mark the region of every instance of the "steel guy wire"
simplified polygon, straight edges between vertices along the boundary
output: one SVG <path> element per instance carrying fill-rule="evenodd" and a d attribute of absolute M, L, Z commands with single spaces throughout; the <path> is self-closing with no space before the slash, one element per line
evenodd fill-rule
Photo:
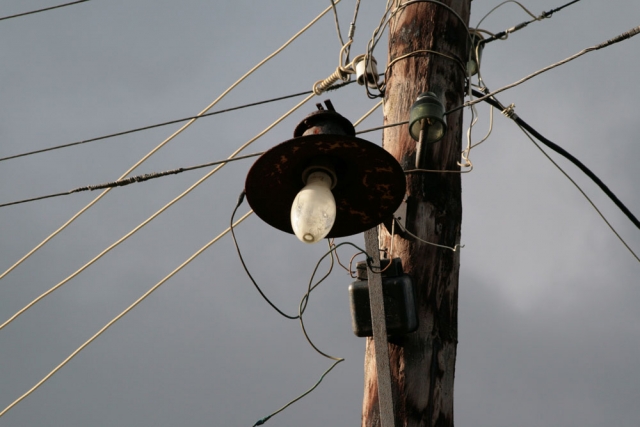
<path fill-rule="evenodd" d="M 0 21 L 24 16 L 38 13 L 51 10 L 73 5 L 90 1 L 91 0 L 78 0 L 75 1 L 50 7 L 30 11 L 12 15 L 8 16 L 0 17 Z"/>
<path fill-rule="evenodd" d="M 96 339 L 110 327 L 123 317 L 161 286 L 208 248 L 219 240 L 230 231 L 230 227 L 225 230 L 216 237 L 200 249 L 185 261 L 151 288 L 123 311 L 106 324 L 96 333 L 84 343 L 74 351 L 65 359 L 30 389 L 25 393 L 0 412 L 1 417 L 36 390 L 62 368 L 78 354 Z M 253 213 L 253 211 L 249 211 L 234 224 L 236 226 Z"/>
<path fill-rule="evenodd" d="M 195 117 L 200 116 L 204 114 L 208 111 L 237 86 L 250 75 L 264 64 L 277 55 L 296 39 L 312 26 L 327 13 L 332 9 L 328 7 L 315 18 L 272 53 L 262 60 L 242 76 L 228 88 Z M 107 189 L 75 214 L 61 226 L 0 275 L 0 280 L 8 274 L 68 226 L 80 216 L 94 205 L 112 189 Z M 125 178 L 128 175 L 156 152 L 196 121 L 196 119 L 192 119 L 158 145 L 123 174 L 119 179 Z"/>

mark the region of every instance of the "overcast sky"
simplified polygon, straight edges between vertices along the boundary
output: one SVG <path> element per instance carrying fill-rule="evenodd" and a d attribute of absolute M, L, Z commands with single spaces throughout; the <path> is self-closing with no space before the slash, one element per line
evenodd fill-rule
<path fill-rule="evenodd" d="M 492 136 L 470 154 L 475 170 L 463 176 L 463 210 L 458 349 L 455 389 L 455 417 L 458 427 L 637 426 L 640 415 L 640 266 L 574 186 L 543 156 L 511 121 L 496 113 Z M 0 157 L 197 114 L 244 73 L 330 5 L 328 1 L 94 0 L 86 3 L 0 22 Z M 230 237 L 224 237 L 112 327 L 35 392 L 0 419 L 0 426 L 250 426 L 312 386 L 332 362 L 315 353 L 303 338 L 298 322 L 283 319 L 260 298 L 241 268 Z M 252 159 L 230 164 L 136 234 L 0 331 L 0 411 L 22 395 L 116 315 L 226 228 Z M 527 122 L 588 165 L 636 215 L 640 215 L 638 115 L 639 37 L 584 56 L 498 96 Z M 0 281 L 0 323 L 64 279 L 173 199 L 208 171 L 200 170 L 115 189 L 35 254 Z M 364 341 L 351 333 L 347 288 L 352 279 L 338 268 L 311 296 L 305 324 L 319 348 L 344 359 L 314 392 L 267 423 L 272 426 L 358 425 L 361 418 Z M 494 89 L 639 25 L 640 3 L 630 0 L 613 2 L 584 0 L 485 48 L 482 71 L 487 85 Z M 0 203 L 114 180 L 180 126 L 170 126 L 0 163 Z M 303 91 L 335 71 L 340 46 L 330 14 L 218 103 L 214 110 Z M 249 268 L 275 304 L 293 314 L 326 244 L 306 245 L 251 216 L 236 231 Z M 202 119 L 145 162 L 135 173 L 161 171 L 225 158 L 296 104 L 298 98 Z M 100 193 L 88 192 L 0 209 L 0 273 L 6 270 Z M 358 85 L 353 85 L 308 103 L 244 152 L 262 151 L 291 137 L 294 127 L 321 100 L 330 97 L 338 111 L 354 122 L 375 104 Z M 552 154 L 593 200 L 636 253 L 640 253 L 640 233 L 600 190 L 566 161 Z M 352 55 L 362 53 L 384 10 L 384 1 L 361 3 Z M 481 27 L 495 33 L 529 19 L 516 4 L 506 4 L 484 21 Z M 56 4 L 49 0 L 3 0 L 0 17 Z M 344 0 L 337 6 L 345 37 L 355 1 Z M 474 1 L 471 27 L 499 1 Z M 555 0 L 525 2 L 536 15 L 563 4 Z M 488 129 L 489 109 L 481 104 L 474 142 Z M 383 112 L 377 110 L 359 129 L 380 126 Z M 386 61 L 386 38 L 374 53 L 382 70 Z M 347 261 L 355 252 L 346 246 L 339 255 Z M 380 131 L 365 137 L 380 144 Z M 361 234 L 340 241 L 364 242 Z"/>

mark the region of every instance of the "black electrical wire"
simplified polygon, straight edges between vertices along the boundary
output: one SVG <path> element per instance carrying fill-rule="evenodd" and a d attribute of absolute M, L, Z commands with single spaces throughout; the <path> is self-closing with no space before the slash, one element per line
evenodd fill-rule
<path fill-rule="evenodd" d="M 15 18 L 47 11 L 60 8 L 90 1 L 91 0 L 80 0 L 71 2 L 50 7 L 45 8 L 17 14 L 3 17 L 0 17 L 0 21 Z"/>
<path fill-rule="evenodd" d="M 229 159 L 220 160 L 192 166 L 179 168 L 161 172 L 155 172 L 133 176 L 119 180 L 100 184 L 84 186 L 67 191 L 31 198 L 23 199 L 11 202 L 0 204 L 0 208 L 15 205 L 68 195 L 81 192 L 120 187 L 136 183 L 144 182 L 150 180 L 193 170 L 246 159 L 262 155 L 264 152 L 255 153 L 236 157 Z M 363 130 L 355 133 L 356 135 L 409 123 L 405 121 L 379 127 Z"/>
<path fill-rule="evenodd" d="M 488 38 L 481 41 L 482 44 L 486 44 L 499 39 L 502 39 L 509 34 L 516 31 L 521 29 L 532 23 L 545 18 L 550 18 L 554 13 L 559 11 L 571 5 L 580 1 L 581 0 L 574 0 L 561 6 L 546 12 L 543 12 L 538 18 L 529 20 L 508 29 L 500 32 Z"/>
<path fill-rule="evenodd" d="M 263 152 L 260 152 L 223 160 L 219 160 L 203 164 L 193 166 L 174 169 L 162 172 L 156 172 L 134 176 L 115 181 L 94 185 L 79 187 L 69 191 L 32 198 L 1 204 L 0 208 L 12 205 L 21 204 L 34 201 L 68 195 L 80 192 L 119 187 L 150 180 L 170 175 L 175 175 L 184 172 L 212 166 L 255 157 L 263 154 Z"/>
<path fill-rule="evenodd" d="M 246 194 L 244 189 L 239 196 L 235 207 L 232 213 L 230 221 L 230 229 L 232 236 L 233 241 L 242 265 L 246 273 L 255 287 L 266 302 L 281 315 L 286 318 L 293 320 L 301 318 L 299 315 L 295 316 L 291 316 L 285 313 L 272 303 L 270 299 L 265 295 L 249 271 L 245 263 L 240 250 L 235 234 L 233 224 L 233 220 L 238 208 L 243 202 Z"/>
<path fill-rule="evenodd" d="M 215 111 L 198 116 L 193 116 L 159 123 L 110 134 L 89 139 L 55 146 L 0 158 L 0 162 L 3 161 L 50 151 L 107 139 L 125 135 L 169 125 L 187 121 L 216 115 L 246 108 L 306 95 L 313 93 L 312 90 L 292 94 L 229 108 L 222 110 Z M 326 91 L 331 91 L 339 89 L 355 82 L 356 80 L 334 85 L 328 88 Z"/>
<path fill-rule="evenodd" d="M 579 160 L 564 149 L 551 141 L 537 131 L 517 115 L 513 114 L 510 118 L 513 120 L 537 139 L 546 146 L 569 160 L 591 179 L 614 203 L 629 219 L 636 227 L 640 229 L 640 222 L 633 214 L 618 198 L 607 186 L 604 182 Z M 490 97 L 483 100 L 502 112 L 507 109 L 494 97 Z M 487 94 L 474 89 L 472 91 L 473 95 L 479 98 Z"/>

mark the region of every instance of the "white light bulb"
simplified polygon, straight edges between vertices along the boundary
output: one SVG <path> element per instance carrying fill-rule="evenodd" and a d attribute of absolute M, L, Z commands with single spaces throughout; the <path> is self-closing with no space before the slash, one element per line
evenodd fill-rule
<path fill-rule="evenodd" d="M 306 185 L 297 195 L 292 205 L 291 212 L 291 222 L 294 233 L 303 243 L 314 243 L 324 238 L 330 231 L 333 226 L 336 215 L 336 205 L 334 197 L 331 191 L 332 181 L 331 176 L 324 172 L 317 171 L 310 174 L 307 178 Z"/>

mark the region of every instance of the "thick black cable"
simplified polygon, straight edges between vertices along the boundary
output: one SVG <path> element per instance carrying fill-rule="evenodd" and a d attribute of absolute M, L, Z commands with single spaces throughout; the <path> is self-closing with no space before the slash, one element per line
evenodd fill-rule
<path fill-rule="evenodd" d="M 629 219 L 634 225 L 640 229 L 640 222 L 633 214 L 604 183 L 600 178 L 595 175 L 592 171 L 579 160 L 564 149 L 551 141 L 542 135 L 517 115 L 513 113 L 510 118 L 526 130 L 537 139 L 546 146 L 569 160 L 591 179 L 614 203 Z M 490 97 L 483 100 L 502 112 L 507 109 L 494 97 Z M 477 90 L 473 89 L 472 92 L 474 96 L 479 97 L 485 96 L 486 94 Z"/>
<path fill-rule="evenodd" d="M 17 14 L 3 17 L 0 17 L 0 21 L 15 18 L 47 11 L 60 8 L 90 1 L 91 0 L 80 0 L 76 1 L 45 8 Z"/>
<path fill-rule="evenodd" d="M 508 29 L 500 32 L 488 38 L 481 41 L 482 44 L 486 44 L 499 39 L 502 39 L 509 34 L 519 30 L 525 27 L 531 23 L 535 22 L 541 19 L 550 18 L 554 13 L 559 11 L 571 5 L 580 1 L 581 0 L 574 0 L 561 6 L 546 12 L 543 12 L 538 18 L 529 20 Z"/>
<path fill-rule="evenodd" d="M 310 90 L 280 97 L 265 100 L 211 112 L 198 116 L 193 116 L 159 123 L 110 134 L 85 140 L 54 146 L 47 148 L 23 153 L 0 158 L 0 162 L 7 160 L 55 150 L 107 139 L 125 135 L 169 125 L 187 121 L 216 115 L 246 108 L 306 95 L 314 92 Z M 355 82 L 355 80 L 348 82 L 342 83 L 331 86 L 326 91 L 331 91 L 339 89 Z"/>
<path fill-rule="evenodd" d="M 233 220 L 237 210 L 244 200 L 245 196 L 245 191 L 243 190 L 239 196 L 235 207 L 232 213 L 230 221 L 230 229 L 232 236 L 233 241 L 242 265 L 246 273 L 255 287 L 266 302 L 275 310 L 281 315 L 286 318 L 292 320 L 299 319 L 300 316 L 291 316 L 285 313 L 272 303 L 270 299 L 265 295 L 249 271 L 245 263 L 240 250 L 235 234 L 233 224 Z"/>

